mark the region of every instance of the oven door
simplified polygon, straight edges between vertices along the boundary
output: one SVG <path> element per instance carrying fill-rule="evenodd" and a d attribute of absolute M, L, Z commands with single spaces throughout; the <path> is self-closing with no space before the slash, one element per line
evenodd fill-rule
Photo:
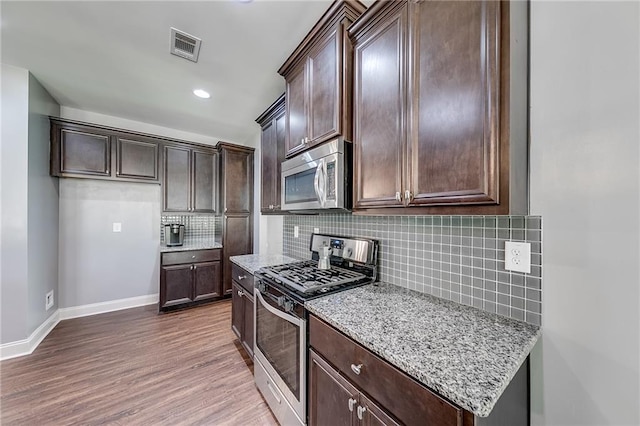
<path fill-rule="evenodd" d="M 306 422 L 306 320 L 286 312 L 278 305 L 277 298 L 267 292 L 263 293 L 256 286 L 255 291 L 255 335 L 254 355 L 264 368 L 271 379 L 293 409 L 303 424 Z"/>

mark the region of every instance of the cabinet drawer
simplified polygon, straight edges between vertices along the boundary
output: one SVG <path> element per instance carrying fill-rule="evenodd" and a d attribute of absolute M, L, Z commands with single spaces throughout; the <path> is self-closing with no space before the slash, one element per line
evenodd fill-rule
<path fill-rule="evenodd" d="M 236 263 L 231 263 L 232 269 L 232 280 L 242 287 L 252 295 L 254 290 L 254 279 L 253 275 L 241 267 L 235 264 Z"/>
<path fill-rule="evenodd" d="M 415 380 L 325 323 L 311 315 L 309 325 L 309 341 L 311 346 L 339 370 L 345 377 L 396 417 L 404 424 L 431 424 L 443 426 L 461 426 L 463 422 L 463 410 L 447 401 L 429 390 Z M 359 375 L 352 370 L 352 363 L 355 367 L 361 364 Z"/>
<path fill-rule="evenodd" d="M 204 262 L 220 260 L 221 258 L 221 249 L 211 249 L 209 250 L 203 250 L 183 251 L 162 253 L 162 265 L 164 266 L 168 265 L 183 264 Z"/>

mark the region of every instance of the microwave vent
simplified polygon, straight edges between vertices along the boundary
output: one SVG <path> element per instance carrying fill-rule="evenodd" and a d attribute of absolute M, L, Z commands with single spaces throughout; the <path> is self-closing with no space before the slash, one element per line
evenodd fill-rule
<path fill-rule="evenodd" d="M 173 54 L 197 63 L 199 54 L 201 42 L 201 39 L 179 30 L 175 28 L 171 27 L 171 48 L 170 52 Z"/>

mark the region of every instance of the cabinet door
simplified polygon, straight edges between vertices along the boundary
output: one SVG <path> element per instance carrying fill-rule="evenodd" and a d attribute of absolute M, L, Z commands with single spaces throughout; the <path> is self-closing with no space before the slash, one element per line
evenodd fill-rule
<path fill-rule="evenodd" d="M 390 415 L 383 410 L 371 400 L 362 394 L 360 395 L 359 408 L 362 419 L 362 425 L 367 426 L 400 426 L 400 424 L 393 419 Z"/>
<path fill-rule="evenodd" d="M 243 336 L 241 340 L 244 347 L 247 352 L 251 358 L 253 358 L 254 340 L 254 297 L 245 290 L 243 298 L 244 300 L 244 329 Z"/>
<path fill-rule="evenodd" d="M 261 139 L 261 211 L 267 213 L 273 212 L 275 206 L 280 204 L 279 200 L 276 200 L 276 182 L 280 182 L 280 177 L 278 171 L 278 157 L 275 119 L 274 121 L 262 128 Z"/>
<path fill-rule="evenodd" d="M 473 203 L 494 204 L 498 202 L 498 183 L 499 161 L 498 154 L 499 76 L 499 33 L 500 1 L 461 2 L 425 1 L 414 4 L 416 21 L 415 70 L 414 104 L 415 120 L 408 157 L 411 161 L 410 183 L 414 196 L 412 204 L 421 205 L 452 203 Z"/>
<path fill-rule="evenodd" d="M 310 426 L 317 426 L 354 425 L 359 423 L 356 415 L 358 404 L 358 391 L 331 366 L 312 350 L 309 350 L 309 391 L 308 395 L 309 419 Z"/>
<path fill-rule="evenodd" d="M 252 229 L 252 218 L 250 214 L 226 214 L 223 220 L 223 260 L 223 295 L 231 294 L 232 286 L 232 266 L 229 257 L 239 255 L 250 254 L 253 252 Z"/>
<path fill-rule="evenodd" d="M 253 153 L 248 151 L 231 149 L 223 149 L 222 153 L 223 181 L 222 183 L 224 195 L 224 213 L 242 213 L 247 214 L 252 211 L 253 191 Z"/>
<path fill-rule="evenodd" d="M 154 181 L 159 181 L 159 143 L 149 140 L 127 138 L 116 136 L 116 155 L 117 161 L 116 176 L 120 178 Z"/>
<path fill-rule="evenodd" d="M 83 175 L 98 176 L 111 176 L 110 166 L 111 162 L 111 138 L 105 134 L 95 133 L 88 130 L 61 129 L 60 138 L 60 172 Z"/>
<path fill-rule="evenodd" d="M 160 287 L 160 308 L 163 308 L 193 301 L 193 287 L 192 282 L 193 276 L 192 265 L 177 265 L 175 266 L 165 266 L 161 267 Z"/>
<path fill-rule="evenodd" d="M 242 342 L 243 338 L 245 317 L 244 313 L 245 307 L 245 302 L 243 294 L 244 290 L 234 281 L 232 281 L 232 330 L 237 337 Z"/>
<path fill-rule="evenodd" d="M 320 143 L 340 134 L 339 124 L 340 114 L 339 95 L 341 87 L 339 77 L 338 60 L 341 56 L 341 45 L 337 42 L 342 35 L 335 30 L 321 42 L 310 54 L 308 60 L 309 75 L 308 73 L 309 83 L 308 128 L 309 132 L 310 146 Z"/>
<path fill-rule="evenodd" d="M 406 103 L 407 92 L 406 51 L 408 18 L 407 3 L 376 23 L 371 29 L 357 36 L 354 49 L 354 65 L 355 69 L 354 90 L 355 95 L 354 110 L 354 150 L 355 208 L 394 206 L 399 207 L 403 205 L 395 194 L 403 192 L 404 150 L 406 143 L 406 122 L 407 118 Z"/>
<path fill-rule="evenodd" d="M 192 193 L 192 211 L 198 212 L 215 213 L 217 204 L 217 188 L 218 158 L 216 152 L 202 151 L 192 151 L 193 186 Z"/>
<path fill-rule="evenodd" d="M 289 157 L 304 149 L 304 139 L 308 137 L 307 124 L 307 110 L 305 102 L 306 96 L 306 64 L 302 63 L 297 69 L 287 76 L 286 83 L 286 123 L 287 127 L 286 150 L 286 156 Z"/>
<path fill-rule="evenodd" d="M 282 211 L 282 202 L 281 198 L 282 194 L 281 173 L 281 165 L 284 160 L 285 162 L 285 150 L 286 128 L 286 118 L 284 110 L 281 115 L 275 119 L 276 133 L 276 145 L 278 154 L 276 164 L 275 185 L 274 210 L 277 211 Z"/>
<path fill-rule="evenodd" d="M 186 148 L 169 146 L 165 146 L 164 157 L 164 198 L 164 202 L 163 211 L 175 211 L 186 212 L 190 210 L 190 191 L 191 185 L 190 181 L 191 173 L 190 150 Z"/>
<path fill-rule="evenodd" d="M 204 263 L 198 263 L 193 265 L 194 271 L 194 301 L 216 298 L 222 296 L 221 289 L 221 266 L 220 262 L 208 262 Z"/>

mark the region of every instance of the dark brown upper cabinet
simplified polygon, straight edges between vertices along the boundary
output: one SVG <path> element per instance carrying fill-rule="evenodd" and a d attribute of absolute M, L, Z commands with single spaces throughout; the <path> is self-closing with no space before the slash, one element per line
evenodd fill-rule
<path fill-rule="evenodd" d="M 195 148 L 185 144 L 177 144 L 175 145 L 165 145 L 164 150 L 163 208 L 164 212 L 180 212 L 215 213 L 217 206 L 217 192 L 218 155 L 214 148 L 208 149 L 204 148 Z"/>
<path fill-rule="evenodd" d="M 253 213 L 254 167 L 254 149 L 223 142 L 219 142 L 218 146 L 220 158 L 220 200 L 222 211 L 223 275 L 223 295 L 229 295 L 232 291 L 232 266 L 229 259 L 231 256 L 249 254 L 253 253 Z"/>
<path fill-rule="evenodd" d="M 465 2 L 404 0 L 374 3 L 348 30 L 354 47 L 354 209 L 361 213 L 436 214 L 526 214 L 528 210 L 527 183 L 527 4 L 492 1 Z"/>
<path fill-rule="evenodd" d="M 51 136 L 50 169 L 51 175 L 61 177 L 78 177 L 159 183 L 160 141 L 151 137 L 127 132 L 122 130 L 55 118 L 51 118 Z"/>
<path fill-rule="evenodd" d="M 345 29 L 366 10 L 366 6 L 356 0 L 337 0 L 330 7 L 278 71 L 286 80 L 286 133 L 285 137 L 286 157 L 290 157 L 328 140 L 340 136 L 350 141 L 352 134 L 351 130 L 352 102 L 351 98 L 352 84 L 352 46 Z"/>
<path fill-rule="evenodd" d="M 261 127 L 261 212 L 264 214 L 281 214 L 281 164 L 285 157 L 285 133 L 286 129 L 285 106 L 285 97 L 284 94 L 275 102 L 262 114 L 255 120 Z"/>

